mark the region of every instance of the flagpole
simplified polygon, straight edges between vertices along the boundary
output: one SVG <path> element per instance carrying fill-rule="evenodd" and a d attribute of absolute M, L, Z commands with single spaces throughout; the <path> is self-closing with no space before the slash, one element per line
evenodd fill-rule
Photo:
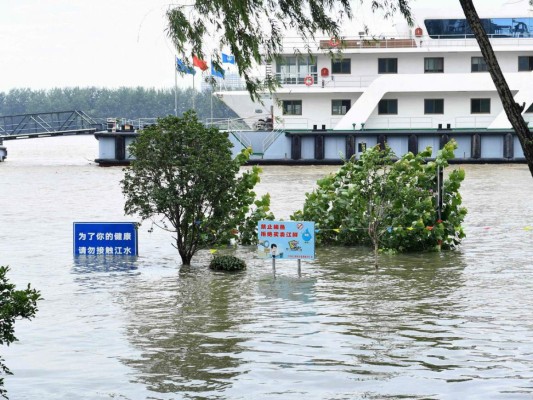
<path fill-rule="evenodd" d="M 177 58 L 175 55 L 174 60 L 174 72 L 175 78 L 174 97 L 174 102 L 175 107 L 174 109 L 176 118 L 178 115 L 178 108 L 177 89 Z"/>
<path fill-rule="evenodd" d="M 193 74 L 193 82 L 192 99 L 192 108 L 195 112 L 196 111 L 195 106 L 195 74 Z"/>
<path fill-rule="evenodd" d="M 211 121 L 211 126 L 213 123 L 213 85 L 214 87 L 213 82 L 211 82 L 211 86 L 210 103 L 210 107 L 211 111 L 210 115 Z M 211 75 L 211 79 L 215 79 L 212 77 Z"/>

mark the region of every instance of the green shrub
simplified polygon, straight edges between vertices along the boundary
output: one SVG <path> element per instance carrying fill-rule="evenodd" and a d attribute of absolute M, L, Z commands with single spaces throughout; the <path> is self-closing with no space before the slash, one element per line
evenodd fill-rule
<path fill-rule="evenodd" d="M 37 311 L 37 303 L 41 298 L 40 292 L 31 288 L 29 284 L 22 290 L 16 290 L 16 286 L 9 281 L 7 277 L 9 270 L 8 266 L 0 266 L 0 346 L 5 345 L 9 346 L 12 343 L 18 340 L 15 336 L 14 324 L 17 320 L 24 319 L 31 320 L 35 315 Z M 8 399 L 6 389 L 4 389 L 4 379 L 1 375 L 8 374 L 12 374 L 5 364 L 3 359 L 0 357 L 0 398 Z"/>
<path fill-rule="evenodd" d="M 246 269 L 246 263 L 242 260 L 236 257 L 228 255 L 221 256 L 215 256 L 211 261 L 209 265 L 209 269 L 220 271 L 238 271 Z"/>
<path fill-rule="evenodd" d="M 437 208 L 437 167 L 445 168 L 454 156 L 453 150 L 458 146 L 453 140 L 439 150 L 435 161 L 428 161 L 432 153 L 429 147 L 415 155 L 409 153 L 396 160 L 392 151 L 388 146 L 382 150 L 377 146 L 369 149 L 357 160 L 353 158 L 345 162 L 336 174 L 332 174 L 317 182 L 318 188 L 307 194 L 303 209 L 290 216 L 294 220 L 315 221 L 317 243 L 322 244 L 353 245 L 372 245 L 377 253 L 378 249 L 403 252 L 437 249 L 451 249 L 457 247 L 465 235 L 461 226 L 467 211 L 461 204 L 460 186 L 465 177 L 464 170 L 459 169 L 451 171 L 443 183 L 442 213 L 439 219 Z"/>

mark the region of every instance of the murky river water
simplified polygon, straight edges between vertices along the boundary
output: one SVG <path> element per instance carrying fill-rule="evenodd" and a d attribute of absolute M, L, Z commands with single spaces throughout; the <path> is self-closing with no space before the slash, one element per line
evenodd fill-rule
<path fill-rule="evenodd" d="M 21 287 L 29 282 L 41 291 L 44 298 L 34 321 L 17 321 L 16 333 L 21 342 L 0 350 L 15 375 L 5 378 L 11 399 L 393 399 L 520 399 L 533 398 L 533 229 L 533 183 L 526 166 L 465 166 L 467 176 L 462 192 L 469 214 L 465 222 L 467 238 L 459 251 L 440 254 L 416 254 L 382 257 L 380 271 L 373 270 L 370 250 L 347 248 L 318 248 L 315 261 L 302 263 L 302 277 L 298 277 L 295 263 L 278 262 L 275 276 L 268 261 L 255 259 L 253 249 L 238 249 L 238 255 L 247 259 L 249 270 L 236 276 L 210 272 L 206 267 L 210 254 L 202 251 L 191 268 L 181 268 L 169 235 L 158 230 L 148 234 L 148 225 L 140 229 L 140 257 L 133 261 L 90 259 L 73 260 L 72 251 L 72 221 L 131 221 L 123 215 L 123 197 L 118 183 L 122 175 L 121 168 L 100 168 L 90 161 L 97 156 L 97 141 L 90 136 L 6 142 L 10 157 L 0 165 L 0 264 L 11 265 L 11 280 Z M 302 205 L 305 191 L 312 190 L 315 180 L 336 167 L 265 167 L 259 193 L 271 192 L 274 214 L 282 219 Z"/>

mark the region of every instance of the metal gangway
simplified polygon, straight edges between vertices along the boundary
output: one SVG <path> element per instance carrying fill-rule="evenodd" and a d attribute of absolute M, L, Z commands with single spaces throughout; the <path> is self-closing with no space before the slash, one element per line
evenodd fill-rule
<path fill-rule="evenodd" d="M 235 138 L 237 142 L 241 144 L 243 148 L 252 148 L 252 159 L 257 157 L 262 158 L 265 153 L 274 143 L 279 137 L 285 133 L 284 129 L 275 128 L 271 122 L 269 126 L 265 125 L 264 122 L 269 115 L 265 115 L 263 119 L 258 120 L 258 116 L 243 118 L 213 118 L 207 120 L 206 125 L 215 127 L 227 132 Z M 263 121 L 262 124 L 258 124 L 257 121 Z"/>
<path fill-rule="evenodd" d="M 93 134 L 97 131 L 103 130 L 103 124 L 98 122 L 84 112 L 79 110 L 67 111 L 23 114 L 7 116 L 0 116 L 0 144 L 5 140 L 23 139 L 56 136 L 70 135 Z"/>

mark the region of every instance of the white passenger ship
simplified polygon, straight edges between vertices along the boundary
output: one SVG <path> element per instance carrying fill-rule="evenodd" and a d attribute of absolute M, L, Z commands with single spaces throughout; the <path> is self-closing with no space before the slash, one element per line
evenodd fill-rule
<path fill-rule="evenodd" d="M 506 116 L 476 41 L 465 19 L 458 1 L 444 3 L 433 1 L 434 7 L 413 10 L 414 26 L 410 28 L 404 20 L 382 21 L 380 27 L 367 34 L 363 32 L 347 33 L 339 41 L 329 38 L 319 38 L 312 43 L 286 38 L 281 61 L 264 66 L 264 72 L 275 76 L 282 86 L 274 93 L 265 97 L 265 105 L 252 103 L 246 91 L 221 91 L 216 94 L 241 117 L 249 123 L 250 131 L 241 130 L 230 135 L 237 149 L 252 145 L 257 160 L 262 162 L 333 163 L 361 152 L 368 146 L 387 142 L 398 155 L 432 146 L 435 152 L 450 138 L 456 139 L 459 145 L 456 155 L 457 162 L 524 162 L 523 152 Z M 527 1 L 510 2 L 478 1 L 476 6 L 504 74 L 517 103 L 524 104 L 524 116 L 527 122 L 533 120 L 533 16 Z M 273 118 L 273 132 L 252 132 L 253 127 L 262 129 L 265 118 Z M 308 44 L 313 51 L 311 57 L 305 51 Z"/>

